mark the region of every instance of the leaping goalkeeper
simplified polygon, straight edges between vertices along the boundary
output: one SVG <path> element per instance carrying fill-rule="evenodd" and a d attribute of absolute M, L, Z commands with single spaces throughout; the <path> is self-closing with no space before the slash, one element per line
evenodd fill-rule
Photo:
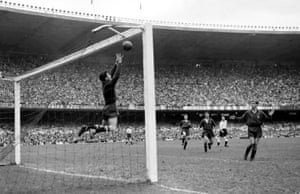
<path fill-rule="evenodd" d="M 105 103 L 102 114 L 102 124 L 100 128 L 98 125 L 98 129 L 96 129 L 95 133 L 109 131 L 111 131 L 113 136 L 117 129 L 118 117 L 119 114 L 116 103 L 117 98 L 115 88 L 117 83 L 120 76 L 121 66 L 123 61 L 123 57 L 124 57 L 121 53 L 117 53 L 116 55 L 115 64 L 113 68 L 110 73 L 106 71 L 105 71 L 101 73 L 100 72 L 99 79 L 102 83 L 102 90 Z M 78 135 L 80 136 L 86 131 L 90 130 L 92 128 L 88 127 L 82 127 Z"/>

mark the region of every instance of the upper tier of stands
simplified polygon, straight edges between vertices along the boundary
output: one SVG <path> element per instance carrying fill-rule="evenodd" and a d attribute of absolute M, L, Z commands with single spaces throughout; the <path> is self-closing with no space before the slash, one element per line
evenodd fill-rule
<path fill-rule="evenodd" d="M 205 105 L 245 105 L 250 101 L 258 100 L 264 105 L 269 105 L 273 104 L 282 105 L 300 105 L 300 65 L 292 63 L 279 64 L 269 63 L 261 63 L 246 61 L 205 61 L 198 64 L 156 64 L 155 68 L 157 104 L 175 107 Z M 22 98 L 22 103 L 27 104 L 50 105 L 103 105 L 102 88 L 98 76 L 101 71 L 108 70 L 112 67 L 113 61 L 112 64 L 102 64 L 82 60 L 74 63 L 63 66 L 53 70 L 25 80 L 21 82 Z M 133 64 L 127 59 L 122 68 L 122 73 L 117 88 L 119 106 L 127 106 L 130 104 L 143 105 L 143 73 L 141 64 Z M 0 59 L 0 72 L 5 75 L 17 75 L 41 65 L 47 61 L 47 57 L 41 57 L 25 56 L 27 57 L 14 56 L 6 57 L 2 56 Z M 13 103 L 13 83 L 6 81 L 0 81 L 0 103 Z"/>

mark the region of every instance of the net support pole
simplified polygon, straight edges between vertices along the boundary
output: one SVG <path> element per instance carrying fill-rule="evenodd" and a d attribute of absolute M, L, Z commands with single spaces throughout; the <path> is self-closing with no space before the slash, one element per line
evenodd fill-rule
<path fill-rule="evenodd" d="M 145 134 L 146 154 L 146 158 L 147 178 L 153 183 L 158 181 L 157 157 L 157 150 L 156 127 L 156 114 L 155 91 L 155 78 L 154 69 L 153 36 L 153 29 L 151 24 L 147 23 L 144 27 L 143 36 L 143 63 L 144 85 L 144 90 L 145 124 Z"/>
<path fill-rule="evenodd" d="M 15 102 L 14 109 L 14 116 L 15 142 L 15 162 L 17 165 L 21 164 L 21 105 L 20 101 L 21 97 L 20 82 L 16 81 L 14 83 L 14 104 Z"/>

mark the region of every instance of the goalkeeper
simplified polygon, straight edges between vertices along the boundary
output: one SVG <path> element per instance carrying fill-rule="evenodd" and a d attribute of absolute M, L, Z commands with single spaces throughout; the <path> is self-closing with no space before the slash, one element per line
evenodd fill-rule
<path fill-rule="evenodd" d="M 117 98 L 115 88 L 117 83 L 120 76 L 121 65 L 122 65 L 123 60 L 123 56 L 121 53 L 117 53 L 116 56 L 115 60 L 115 64 L 113 68 L 110 73 L 106 71 L 105 71 L 101 73 L 100 72 L 99 79 L 102 83 L 102 91 L 105 103 L 102 114 L 102 126 L 98 126 L 98 129 L 96 129 L 96 133 L 98 132 L 111 131 L 113 136 L 114 136 L 114 134 L 117 130 L 118 116 L 119 114 L 116 103 Z M 78 136 L 82 135 L 85 131 L 89 131 L 92 127 L 83 127 L 79 132 Z"/>

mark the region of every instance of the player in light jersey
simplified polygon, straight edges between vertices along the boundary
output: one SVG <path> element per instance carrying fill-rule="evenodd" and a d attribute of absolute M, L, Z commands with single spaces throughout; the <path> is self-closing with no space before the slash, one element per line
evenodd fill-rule
<path fill-rule="evenodd" d="M 224 146 L 227 147 L 228 147 L 228 139 L 227 137 L 228 133 L 227 124 L 227 120 L 226 120 L 224 115 L 222 115 L 221 120 L 219 124 L 219 129 L 216 137 L 217 141 L 217 145 L 220 146 L 221 138 L 225 139 L 224 140 Z"/>
<path fill-rule="evenodd" d="M 127 137 L 126 144 L 131 144 L 132 145 L 133 144 L 132 137 L 132 128 L 130 127 L 129 126 L 126 130 L 126 135 Z"/>

